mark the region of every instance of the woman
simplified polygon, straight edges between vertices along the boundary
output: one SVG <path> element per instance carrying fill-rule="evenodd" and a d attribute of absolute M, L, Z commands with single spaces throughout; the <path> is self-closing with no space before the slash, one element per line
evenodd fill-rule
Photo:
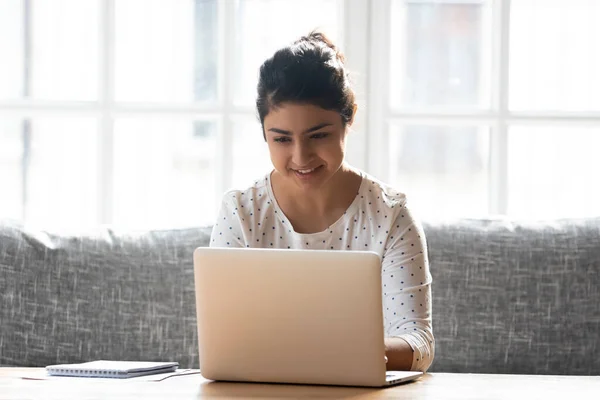
<path fill-rule="evenodd" d="M 387 366 L 388 370 L 427 370 L 433 359 L 434 341 L 431 324 L 431 284 L 424 233 L 406 206 L 406 199 L 403 194 L 344 162 L 346 138 L 356 112 L 355 96 L 349 84 L 343 56 L 323 34 L 313 33 L 276 52 L 261 65 L 256 104 L 274 170 L 247 190 L 231 190 L 224 195 L 222 206 L 211 237 L 211 247 L 246 247 L 343 250 L 367 250 L 377 252 L 382 260 L 383 301 Z"/>

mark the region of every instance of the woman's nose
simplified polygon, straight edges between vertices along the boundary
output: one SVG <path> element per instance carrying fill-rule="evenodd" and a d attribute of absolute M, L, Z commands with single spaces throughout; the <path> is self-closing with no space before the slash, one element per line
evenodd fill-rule
<path fill-rule="evenodd" d="M 297 141 L 294 148 L 293 161 L 296 166 L 301 167 L 308 166 L 312 158 L 312 150 L 310 146 L 302 141 Z"/>

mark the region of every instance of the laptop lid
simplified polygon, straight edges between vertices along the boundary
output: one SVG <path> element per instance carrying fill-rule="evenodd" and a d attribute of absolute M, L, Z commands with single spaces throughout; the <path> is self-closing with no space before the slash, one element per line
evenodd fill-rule
<path fill-rule="evenodd" d="M 215 380 L 366 386 L 383 386 L 386 381 L 381 282 L 381 266 L 379 256 L 372 252 L 262 249 L 197 248 L 194 254 L 194 269 L 201 373 L 205 378 Z"/>

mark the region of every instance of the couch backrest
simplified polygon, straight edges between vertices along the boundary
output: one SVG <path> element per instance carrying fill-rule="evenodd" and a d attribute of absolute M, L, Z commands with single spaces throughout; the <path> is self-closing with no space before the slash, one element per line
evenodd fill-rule
<path fill-rule="evenodd" d="M 208 245 L 209 228 L 127 233 L 105 230 L 82 236 L 58 235 L 25 229 L 19 224 L 0 222 L 0 366 L 37 366 L 102 359 L 143 360 L 176 360 L 184 367 L 198 367 L 198 359 L 192 259 L 195 247 Z M 527 224 L 498 220 L 462 220 L 449 223 L 425 224 L 433 279 L 433 315 L 436 355 L 431 371 L 546 374 L 600 374 L 600 218 Z"/>
<path fill-rule="evenodd" d="M 600 375 L 600 218 L 583 220 L 566 220 L 542 223 L 521 223 L 499 220 L 465 220 L 442 224 L 425 224 L 433 280 L 433 326 L 436 339 L 436 352 L 432 371 L 492 373 Z"/>
<path fill-rule="evenodd" d="M 0 228 L 0 366 L 42 366 L 58 363 L 81 362 L 100 359 L 141 360 L 176 360 L 183 367 L 197 366 L 198 360 L 192 254 L 195 247 L 208 245 L 210 228 L 144 232 L 129 234 L 106 230 L 83 236 L 59 236 L 38 231 L 30 231 L 16 224 L 3 223 Z"/>

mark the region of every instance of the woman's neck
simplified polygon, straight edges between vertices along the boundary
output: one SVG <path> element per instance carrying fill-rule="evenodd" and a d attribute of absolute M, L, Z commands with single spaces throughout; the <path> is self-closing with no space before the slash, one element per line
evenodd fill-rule
<path fill-rule="evenodd" d="M 272 175 L 272 188 L 278 203 L 284 213 L 294 226 L 297 232 L 304 230 L 323 230 L 318 228 L 329 226 L 339 219 L 352 203 L 361 184 L 362 176 L 356 170 L 344 163 L 337 172 L 326 182 L 321 187 L 310 190 L 304 190 L 300 188 L 287 186 L 275 171 Z M 296 229 L 302 226 L 308 229 Z"/>

